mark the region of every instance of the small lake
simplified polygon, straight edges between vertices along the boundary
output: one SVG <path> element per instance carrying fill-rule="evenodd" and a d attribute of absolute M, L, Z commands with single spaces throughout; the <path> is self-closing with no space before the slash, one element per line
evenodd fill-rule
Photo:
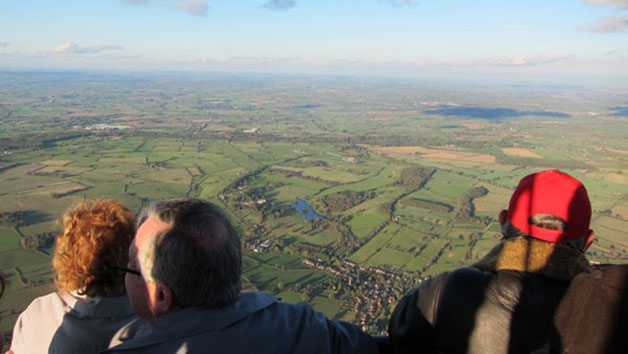
<path fill-rule="evenodd" d="M 299 199 L 297 199 L 292 205 L 293 208 L 301 213 L 302 217 L 309 221 L 311 221 L 317 219 L 322 219 L 324 218 L 320 215 L 315 213 L 312 208 L 310 204 L 306 201 Z"/>

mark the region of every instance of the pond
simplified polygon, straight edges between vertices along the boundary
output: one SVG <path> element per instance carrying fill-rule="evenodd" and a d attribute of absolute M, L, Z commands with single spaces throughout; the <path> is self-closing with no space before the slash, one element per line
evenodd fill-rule
<path fill-rule="evenodd" d="M 316 214 L 313 210 L 311 206 L 307 201 L 299 199 L 297 199 L 292 205 L 293 208 L 301 213 L 302 217 L 309 221 L 311 221 L 317 219 L 322 219 L 324 218 L 320 215 Z"/>

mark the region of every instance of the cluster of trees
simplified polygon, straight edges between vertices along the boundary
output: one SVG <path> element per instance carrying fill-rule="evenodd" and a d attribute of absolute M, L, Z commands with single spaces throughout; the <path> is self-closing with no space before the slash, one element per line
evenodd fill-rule
<path fill-rule="evenodd" d="M 315 167 L 327 167 L 328 165 L 329 164 L 325 161 L 321 160 L 314 160 L 308 159 L 302 158 L 304 159 L 299 159 L 299 162 L 303 164 L 303 165 Z"/>
<path fill-rule="evenodd" d="M 89 135 L 89 133 L 80 133 L 58 132 L 52 132 L 50 133 L 24 134 L 0 139 L 0 150 L 32 149 L 40 149 L 48 147 L 54 142 L 78 138 Z"/>
<path fill-rule="evenodd" d="M 46 248 L 50 247 L 54 244 L 56 233 L 54 232 L 44 232 L 46 233 L 41 233 L 33 235 L 26 236 L 20 239 L 22 248 L 27 249 L 31 249 Z"/>
<path fill-rule="evenodd" d="M 475 207 L 473 203 L 473 199 L 481 197 L 487 195 L 489 191 L 484 187 L 480 186 L 473 188 L 464 194 L 458 197 L 458 207 L 456 215 L 456 219 L 472 219 L 475 215 Z"/>
<path fill-rule="evenodd" d="M 296 171 L 287 170 L 279 168 L 274 168 L 273 171 L 281 174 L 287 177 L 297 177 L 308 180 L 332 185 L 334 186 L 339 185 L 342 183 L 336 181 L 332 181 L 324 179 L 318 177 L 303 175 L 302 172 Z"/>
<path fill-rule="evenodd" d="M 411 198 L 409 199 L 405 199 L 400 201 L 401 204 L 413 206 L 441 213 L 450 213 L 454 208 L 450 205 L 445 203 L 433 201 L 417 198 Z"/>
<path fill-rule="evenodd" d="M 352 191 L 343 191 L 341 192 L 332 194 L 325 196 L 322 200 L 325 209 L 333 213 L 341 212 L 349 209 L 366 201 L 375 197 L 376 193 L 373 191 L 362 191 L 358 192 Z"/>
<path fill-rule="evenodd" d="M 21 217 L 20 212 L 0 212 L 0 227 L 10 228 L 19 227 L 24 225 L 24 222 Z"/>
<path fill-rule="evenodd" d="M 406 146 L 410 145 L 429 146 L 441 146 L 455 142 L 453 138 L 445 135 L 433 135 L 427 136 L 423 135 L 419 136 L 415 135 L 376 135 L 371 134 L 367 135 L 356 136 L 352 137 L 352 142 L 358 144 L 362 144 L 380 146 Z"/>
<path fill-rule="evenodd" d="M 231 190 L 237 189 L 238 187 L 245 186 L 250 180 L 251 179 L 267 169 L 267 166 L 263 166 L 254 170 L 248 171 L 242 174 L 238 179 L 226 186 L 223 190 L 223 194 L 227 194 L 228 191 Z"/>
<path fill-rule="evenodd" d="M 394 183 L 412 190 L 421 188 L 429 179 L 433 174 L 436 170 L 433 168 L 424 167 L 418 166 L 414 166 L 402 169 L 399 179 Z"/>
<path fill-rule="evenodd" d="M 564 159 L 556 160 L 554 159 L 548 160 L 536 158 L 532 158 L 515 156 L 511 156 L 503 154 L 497 154 L 497 160 L 499 164 L 507 164 L 518 165 L 524 167 L 535 167 L 548 168 L 569 169 L 596 170 L 595 167 L 583 161 L 572 159 Z"/>

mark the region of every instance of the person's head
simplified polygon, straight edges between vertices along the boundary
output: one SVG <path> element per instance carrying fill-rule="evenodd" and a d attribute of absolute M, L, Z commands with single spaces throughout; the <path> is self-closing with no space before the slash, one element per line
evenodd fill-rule
<path fill-rule="evenodd" d="M 222 210 L 210 202 L 198 199 L 175 199 L 151 203 L 142 213 L 138 221 L 139 226 L 134 240 L 129 249 L 129 268 L 139 270 L 141 274 L 127 273 L 126 280 L 127 292 L 133 306 L 140 317 L 150 319 L 161 316 L 178 309 L 192 307 L 221 308 L 234 303 L 239 295 L 241 283 L 241 251 L 240 240 L 233 226 Z"/>
<path fill-rule="evenodd" d="M 505 238 L 516 237 L 531 237 L 551 243 L 562 243 L 574 246 L 584 253 L 593 241 L 594 235 L 593 231 L 589 229 L 591 218 L 591 204 L 586 189 L 580 181 L 558 170 L 550 170 L 528 175 L 521 180 L 510 201 L 508 210 L 503 210 L 499 216 L 502 232 Z"/>
<path fill-rule="evenodd" d="M 92 297 L 101 296 L 116 296 L 124 293 L 124 275 L 117 267 L 122 267 L 127 263 L 128 257 L 127 251 L 135 230 L 135 219 L 132 212 L 119 203 L 113 200 L 84 200 L 64 214 L 62 220 L 62 231 L 56 238 L 53 258 L 52 262 L 55 274 L 56 288 L 61 292 L 77 291 Z"/>

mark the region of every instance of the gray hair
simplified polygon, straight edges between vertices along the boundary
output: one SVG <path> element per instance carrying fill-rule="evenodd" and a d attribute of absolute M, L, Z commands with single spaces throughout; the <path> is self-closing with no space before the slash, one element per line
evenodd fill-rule
<path fill-rule="evenodd" d="M 172 226 L 153 237 L 140 252 L 139 257 L 143 275 L 146 280 L 152 281 L 157 280 L 167 285 L 173 294 L 175 305 L 182 308 L 197 306 L 203 306 L 211 308 L 219 308 L 230 305 L 237 300 L 241 285 L 241 249 L 240 240 L 232 224 L 222 210 L 210 202 L 198 199 L 174 199 L 151 203 L 142 213 L 137 222 L 142 223 L 149 217 L 153 217 Z"/>

